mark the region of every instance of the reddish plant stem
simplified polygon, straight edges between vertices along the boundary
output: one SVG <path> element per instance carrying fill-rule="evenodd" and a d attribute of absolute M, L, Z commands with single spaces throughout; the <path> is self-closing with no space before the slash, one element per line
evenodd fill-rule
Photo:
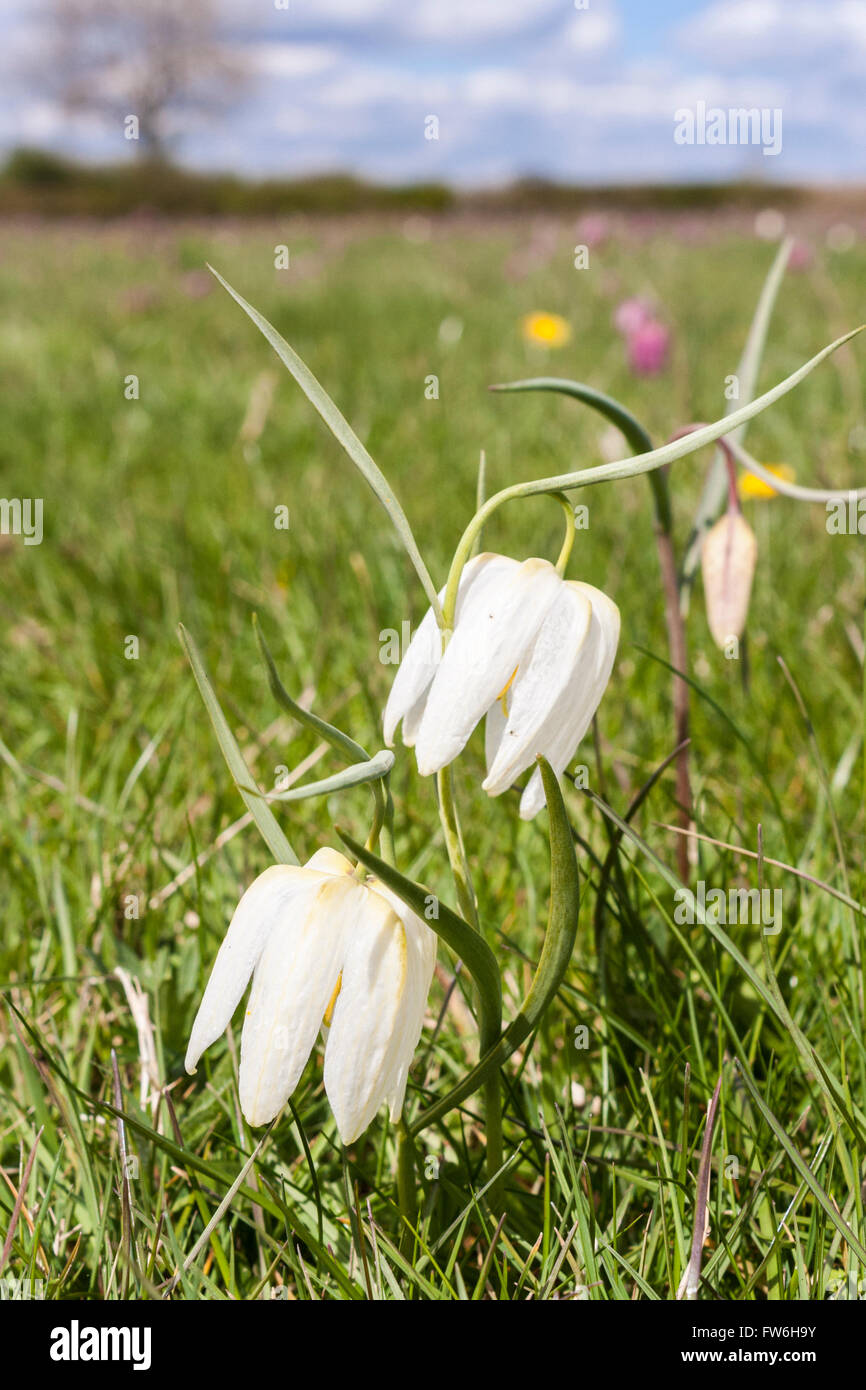
<path fill-rule="evenodd" d="M 687 652 L 684 622 L 680 610 L 677 568 L 672 534 L 657 522 L 655 529 L 656 541 L 663 586 L 669 652 L 671 663 L 677 673 L 687 671 Z M 675 745 L 680 745 L 676 760 L 676 791 L 679 825 L 684 829 L 690 828 L 692 817 L 692 800 L 689 769 L 688 748 L 690 714 L 688 683 L 678 674 L 674 674 L 672 695 Z M 678 873 L 683 882 L 687 881 L 689 869 L 687 844 L 684 839 L 677 846 Z"/>
<path fill-rule="evenodd" d="M 671 663 L 679 674 L 674 675 L 673 698 L 675 741 L 679 746 L 689 738 L 689 687 L 685 678 L 688 658 L 684 623 L 679 604 L 679 584 L 671 534 L 656 527 L 656 533 L 665 597 L 666 617 Z M 689 743 L 681 748 L 677 758 L 676 783 L 680 827 L 687 830 L 691 827 L 693 807 L 689 769 Z M 739 510 L 736 465 L 732 451 L 723 437 L 716 442 L 725 455 L 728 471 L 729 509 Z M 678 847 L 677 861 L 680 877 L 685 881 L 689 873 L 688 846 Z M 702 427 L 701 421 L 680 427 L 671 437 L 672 442 Z"/>

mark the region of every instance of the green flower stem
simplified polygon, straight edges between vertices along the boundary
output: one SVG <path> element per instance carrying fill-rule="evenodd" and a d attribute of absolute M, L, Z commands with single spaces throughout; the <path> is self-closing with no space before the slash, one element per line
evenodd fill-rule
<path fill-rule="evenodd" d="M 479 930 L 477 904 L 465 850 L 453 789 L 452 765 L 438 771 L 436 778 L 440 817 L 448 856 L 457 895 L 458 904 L 461 914 L 475 929 Z"/>
<path fill-rule="evenodd" d="M 499 1075 L 499 1069 L 534 1030 L 563 981 L 574 947 L 579 917 L 579 875 L 571 829 L 557 778 L 544 758 L 539 758 L 549 814 L 551 881 L 548 922 L 541 954 L 530 988 L 516 1017 L 489 1050 L 485 1051 L 475 1068 L 444 1097 L 421 1114 L 409 1127 L 415 1137 L 429 1126 L 437 1122 L 486 1083 L 491 1074 Z"/>
<path fill-rule="evenodd" d="M 416 1188 L 414 1140 L 402 1118 L 398 1124 L 397 1139 L 397 1188 L 398 1202 L 402 1223 L 400 1239 L 400 1248 L 402 1253 L 411 1258 L 414 1243 L 418 1217 L 417 1192 Z"/>
<path fill-rule="evenodd" d="M 453 789 L 452 767 L 448 766 L 436 774 L 440 817 L 461 914 L 480 933 L 477 904 L 465 850 Z M 500 1209 L 502 1202 L 502 1182 L 496 1177 L 503 1164 L 503 1144 L 500 1077 L 498 1069 L 491 1069 L 484 1082 L 484 1108 L 486 1127 L 486 1159 L 487 1177 L 490 1182 L 489 1199 L 492 1209 Z M 482 1001 L 476 985 L 480 1050 L 483 1055 L 496 1043 L 501 1024 L 501 1015 L 493 1030 L 489 1014 L 482 1007 Z"/>
<path fill-rule="evenodd" d="M 501 983 L 497 962 L 475 922 L 471 924 L 453 912 L 424 886 L 414 883 L 368 850 L 360 846 L 338 828 L 337 833 L 353 854 L 436 932 L 467 969 L 475 985 L 477 1001 L 481 1055 L 486 1054 L 500 1037 L 502 1016 Z M 487 1123 L 487 1166 L 489 1176 L 497 1175 L 502 1165 L 500 1087 L 498 1071 L 491 1069 L 485 1076 L 485 1097 L 488 1108 Z M 501 1179 L 488 1188 L 490 1204 L 501 1200 Z M 431 918 L 429 906 L 436 902 L 436 913 Z M 410 1127 L 413 1136 L 417 1131 Z"/>
<path fill-rule="evenodd" d="M 553 494 L 563 507 L 566 519 L 566 531 L 562 546 L 555 567 L 560 577 L 564 576 L 574 544 L 576 530 L 574 508 L 564 493 Z"/>

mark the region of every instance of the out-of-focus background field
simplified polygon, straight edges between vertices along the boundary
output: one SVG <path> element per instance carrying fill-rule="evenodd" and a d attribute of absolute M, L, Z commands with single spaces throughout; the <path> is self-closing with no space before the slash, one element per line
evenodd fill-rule
<path fill-rule="evenodd" d="M 573 269 L 574 217 L 404 216 L 178 224 L 144 216 L 107 224 L 7 222 L 0 230 L 0 348 L 3 496 L 44 498 L 44 543 L 0 537 L 0 869 L 3 878 L 0 1205 L 8 1216 L 38 1129 L 42 1132 L 4 1273 L 43 1280 L 48 1297 L 148 1295 L 182 1266 L 253 1145 L 235 1098 L 234 1042 L 213 1047 L 193 1082 L 181 1063 L 199 994 L 238 895 L 270 859 L 251 827 L 212 847 L 244 809 L 225 769 L 175 632 L 181 620 L 197 638 L 226 712 L 262 785 L 301 764 L 308 780 L 337 770 L 335 756 L 272 704 L 250 622 L 256 612 L 290 691 L 375 751 L 393 669 L 379 660 L 383 632 L 421 619 L 424 595 L 377 503 L 254 328 L 204 268 L 209 261 L 287 337 L 329 391 L 397 490 L 437 583 L 474 505 L 479 450 L 486 450 L 489 488 L 600 462 L 610 442 L 598 417 L 560 396 L 491 396 L 489 383 L 545 373 L 584 380 L 622 399 L 660 443 L 681 424 L 719 416 L 775 246 L 755 235 L 752 214 L 609 214 L 584 270 Z M 715 1150 L 704 1294 L 730 1298 L 823 1298 L 855 1287 L 863 1272 L 831 1213 L 866 1240 L 862 1216 L 864 1055 L 860 915 L 810 879 L 863 901 L 863 536 L 828 536 L 825 509 L 781 499 L 743 503 L 760 547 L 748 633 L 749 681 L 712 646 L 697 585 L 688 622 L 692 691 L 692 769 L 699 831 L 752 850 L 761 823 L 765 853 L 812 878 L 766 866 L 764 883 L 783 892 L 782 931 L 768 942 L 792 1018 L 846 1087 L 852 1126 L 828 1102 L 811 1064 L 730 958 L 698 927 L 672 928 L 673 893 L 638 850 L 626 850 L 600 910 L 596 892 L 609 837 L 603 820 L 576 789 L 566 797 L 583 849 L 584 900 L 575 963 L 533 1049 L 507 1069 L 508 1218 L 490 1255 L 494 1223 L 472 1197 L 483 1181 L 483 1137 L 473 1100 L 422 1141 L 425 1248 L 412 1269 L 398 1253 L 391 1181 L 393 1134 L 380 1119 L 342 1163 L 316 1057 L 255 1169 L 265 1210 L 241 1194 L 181 1277 L 185 1297 L 364 1297 L 371 1279 L 384 1297 L 673 1297 L 691 1239 L 698 1154 L 707 1100 L 732 1044 L 711 989 L 717 990 L 779 1128 L 815 1174 L 810 1188 L 749 1091 L 729 1074 Z M 592 489 L 569 572 L 608 591 L 622 609 L 622 647 L 598 720 L 600 766 L 589 737 L 580 751 L 592 784 L 621 813 L 673 747 L 667 648 L 648 485 L 640 478 Z M 482 748 L 476 735 L 457 775 L 486 933 L 504 961 L 508 1011 L 517 1006 L 540 948 L 548 892 L 545 820 L 519 825 L 511 797 L 491 802 L 479 790 Z M 862 347 L 855 342 L 750 427 L 749 448 L 763 462 L 789 464 L 800 483 L 845 488 L 866 480 Z M 808 218 L 797 231 L 806 264 L 788 273 L 773 318 L 759 384 L 767 388 L 865 315 L 866 250 Z M 452 901 L 433 792 L 401 749 L 393 778 L 400 866 Z M 431 1043 L 454 963 L 444 950 L 408 1100 L 441 1092 L 475 1056 L 474 1025 L 459 986 Z M 650 379 L 630 374 L 612 315 L 627 296 L 649 295 L 673 335 L 669 368 Z M 332 821 L 364 838 L 370 797 L 363 789 L 277 811 L 300 856 L 333 839 Z M 485 544 L 515 555 L 557 555 L 561 512 L 549 499 L 530 499 L 499 513 Z M 140 1102 L 140 1040 L 117 966 L 140 981 L 154 1026 L 154 1082 L 169 1085 L 176 1121 Z M 675 864 L 673 771 L 666 772 L 637 814 L 634 825 L 666 863 Z M 679 545 L 686 539 L 710 455 L 679 461 L 670 473 Z M 754 861 L 704 844 L 692 872 L 710 886 L 756 885 Z M 129 1115 L 131 1215 L 125 1215 L 117 1123 L 89 1099 L 112 1103 L 112 1048 Z M 534 309 L 558 313 L 572 326 L 568 345 L 548 351 L 523 340 L 520 318 Z M 747 962 L 763 972 L 759 927 L 729 929 Z M 783 657 L 809 714 L 805 720 L 778 659 Z M 273 269 L 277 245 L 290 247 L 290 269 Z M 274 529 L 278 506 L 290 509 L 289 530 Z M 575 1047 L 575 1025 L 588 1025 L 589 1046 Z"/>

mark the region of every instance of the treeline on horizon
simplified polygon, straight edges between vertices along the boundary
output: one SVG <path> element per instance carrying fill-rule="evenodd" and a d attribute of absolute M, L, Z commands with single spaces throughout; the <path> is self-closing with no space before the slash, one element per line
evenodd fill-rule
<path fill-rule="evenodd" d="M 169 163 L 141 161 L 101 166 L 78 163 L 44 150 L 24 148 L 13 151 L 0 171 L 0 216 L 112 218 L 147 213 L 169 216 L 220 216 L 250 218 L 289 214 L 338 215 L 387 212 L 433 214 L 466 211 L 498 213 L 520 212 L 577 213 L 588 209 L 635 210 L 714 209 L 724 207 L 790 206 L 834 198 L 834 191 L 750 181 L 654 185 L 567 185 L 535 177 L 521 178 L 502 188 L 473 191 L 458 190 L 439 182 L 381 186 L 342 172 L 293 179 L 245 180 L 233 174 L 196 172 Z M 845 190 L 845 201 L 866 208 L 865 190 Z"/>

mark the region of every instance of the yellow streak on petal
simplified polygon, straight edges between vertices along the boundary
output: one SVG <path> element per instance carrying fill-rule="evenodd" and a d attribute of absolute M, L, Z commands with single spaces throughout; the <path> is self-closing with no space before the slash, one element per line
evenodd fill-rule
<path fill-rule="evenodd" d="M 342 973 L 341 971 L 325 1012 L 323 1022 L 326 1027 L 330 1027 L 336 1002 L 342 986 Z"/>
<path fill-rule="evenodd" d="M 517 674 L 519 668 L 519 664 L 515 668 L 502 690 L 496 698 L 499 702 L 504 716 L 508 718 L 507 698 L 507 694 Z"/>

